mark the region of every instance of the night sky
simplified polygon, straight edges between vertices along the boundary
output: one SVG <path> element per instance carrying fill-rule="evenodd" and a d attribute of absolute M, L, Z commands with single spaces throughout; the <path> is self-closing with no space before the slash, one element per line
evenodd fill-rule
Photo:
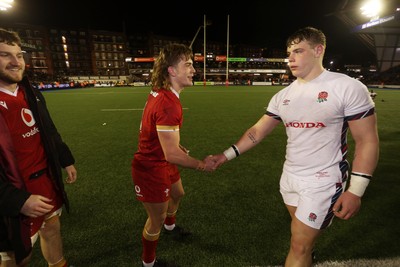
<path fill-rule="evenodd" d="M 129 1 L 112 0 L 108 5 L 101 3 L 104 1 L 50 0 L 14 0 L 14 8 L 7 13 L 0 13 L 0 21 L 28 23 L 40 25 L 69 26 L 107 30 L 121 31 L 125 28 L 127 32 L 131 33 L 151 31 L 157 34 L 171 36 L 182 37 L 192 40 L 199 27 L 203 25 L 204 15 L 213 24 L 207 27 L 207 39 L 226 42 L 227 38 L 227 18 L 229 14 L 229 35 L 230 44 L 244 44 L 255 45 L 268 48 L 279 48 L 286 49 L 285 41 L 288 36 L 298 28 L 306 26 L 312 26 L 322 29 L 327 36 L 327 51 L 326 56 L 339 58 L 348 63 L 365 63 L 375 59 L 374 55 L 365 47 L 343 22 L 333 15 L 328 15 L 336 10 L 341 1 L 331 0 L 315 0 L 239 1 L 244 4 L 236 4 L 232 1 L 230 5 L 220 4 L 215 1 L 204 0 L 200 1 L 163 1 L 160 5 L 153 1 L 131 1 L 132 9 L 125 6 Z M 203 31 L 201 31 L 198 37 L 202 37 Z"/>

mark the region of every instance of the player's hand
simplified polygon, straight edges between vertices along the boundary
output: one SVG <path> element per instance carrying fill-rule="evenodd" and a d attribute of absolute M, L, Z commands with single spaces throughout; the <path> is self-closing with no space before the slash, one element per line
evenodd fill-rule
<path fill-rule="evenodd" d="M 54 207 L 54 206 L 48 203 L 52 201 L 49 199 L 43 196 L 39 195 L 31 195 L 25 202 L 21 209 L 21 213 L 29 217 L 33 217 L 34 218 L 45 215 L 46 214 L 50 212 Z"/>
<path fill-rule="evenodd" d="M 333 207 L 333 211 L 335 216 L 341 219 L 347 220 L 356 215 L 360 209 L 361 205 L 361 198 L 347 191 L 346 191 L 338 199 Z"/>
<path fill-rule="evenodd" d="M 71 165 L 66 167 L 65 166 L 65 170 L 67 173 L 66 183 L 70 184 L 75 182 L 77 178 L 77 172 L 74 166 L 75 165 Z"/>
<path fill-rule="evenodd" d="M 207 157 L 203 159 L 203 161 L 205 165 L 204 170 L 209 172 L 217 170 L 216 169 L 215 164 L 215 160 L 214 160 L 212 155 L 211 155 L 207 156 Z"/>
<path fill-rule="evenodd" d="M 214 168 L 215 166 L 215 169 L 219 167 L 226 162 L 227 162 L 227 160 L 226 156 L 222 153 L 223 154 L 213 155 L 212 154 L 212 158 L 215 163 Z"/>

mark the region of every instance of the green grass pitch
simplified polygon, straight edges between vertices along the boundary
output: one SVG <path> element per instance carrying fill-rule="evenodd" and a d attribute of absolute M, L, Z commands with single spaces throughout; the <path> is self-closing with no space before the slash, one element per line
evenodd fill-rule
<path fill-rule="evenodd" d="M 143 207 L 135 198 L 130 169 L 132 156 L 137 147 L 137 137 L 142 110 L 150 87 L 120 87 L 108 88 L 71 89 L 44 92 L 48 106 L 59 131 L 74 153 L 78 172 L 78 182 L 65 186 L 71 202 L 71 212 L 62 216 L 62 230 L 66 257 L 74 267 L 123 267 L 140 266 L 141 244 L 141 233 L 146 217 Z M 202 173 L 189 169 L 182 169 L 182 178 L 186 194 L 179 209 L 177 223 L 192 230 L 194 234 L 190 242 L 176 243 L 162 235 L 158 247 L 158 256 L 175 262 L 181 266 L 215 267 L 224 266 L 272 266 L 282 264 L 287 253 L 290 235 L 289 230 L 290 219 L 279 193 L 279 179 L 284 158 L 286 139 L 284 128 L 281 124 L 273 133 L 254 149 L 229 162 L 213 173 Z M 377 89 L 376 105 L 381 146 L 380 161 L 371 183 L 364 197 L 360 214 L 348 221 L 334 220 L 333 224 L 320 239 L 317 245 L 319 261 L 345 261 L 351 259 L 376 259 L 400 257 L 400 229 L 399 225 L 400 203 L 399 161 L 400 139 L 400 90 Z M 194 86 L 186 89 L 180 94 L 184 112 L 184 120 L 181 132 L 181 144 L 190 149 L 191 155 L 201 159 L 210 154 L 220 153 L 238 139 L 246 129 L 256 122 L 263 114 L 270 98 L 282 87 L 267 86 L 213 87 Z M 31 266 L 46 266 L 36 243 Z M 351 160 L 353 150 L 351 146 L 349 155 Z"/>

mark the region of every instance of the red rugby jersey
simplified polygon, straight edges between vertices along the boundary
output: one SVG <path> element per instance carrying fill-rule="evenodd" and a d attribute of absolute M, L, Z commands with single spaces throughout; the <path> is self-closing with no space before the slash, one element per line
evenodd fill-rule
<path fill-rule="evenodd" d="M 159 90 L 157 91 L 151 91 L 148 97 L 143 113 L 140 128 L 139 141 L 138 150 L 135 155 L 135 159 L 141 161 L 165 161 L 165 157 L 161 145 L 159 141 L 157 131 L 179 131 L 183 121 L 183 116 L 182 107 L 178 95 L 170 90 Z"/>
<path fill-rule="evenodd" d="M 31 174 L 39 170 L 46 168 L 47 164 L 44 149 L 42 144 L 38 127 L 26 100 L 23 88 L 17 88 L 14 94 L 9 91 L 0 88 L 0 113 L 4 118 L 8 126 L 14 146 L 17 160 L 19 168 L 24 179 L 28 179 Z"/>

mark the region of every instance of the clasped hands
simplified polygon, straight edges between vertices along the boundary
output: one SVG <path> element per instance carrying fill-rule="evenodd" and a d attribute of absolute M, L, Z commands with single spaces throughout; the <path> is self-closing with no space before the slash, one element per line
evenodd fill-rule
<path fill-rule="evenodd" d="M 206 157 L 203 159 L 204 167 L 204 171 L 210 172 L 214 171 L 220 166 L 227 161 L 227 159 L 223 153 L 216 155 L 210 155 Z"/>

